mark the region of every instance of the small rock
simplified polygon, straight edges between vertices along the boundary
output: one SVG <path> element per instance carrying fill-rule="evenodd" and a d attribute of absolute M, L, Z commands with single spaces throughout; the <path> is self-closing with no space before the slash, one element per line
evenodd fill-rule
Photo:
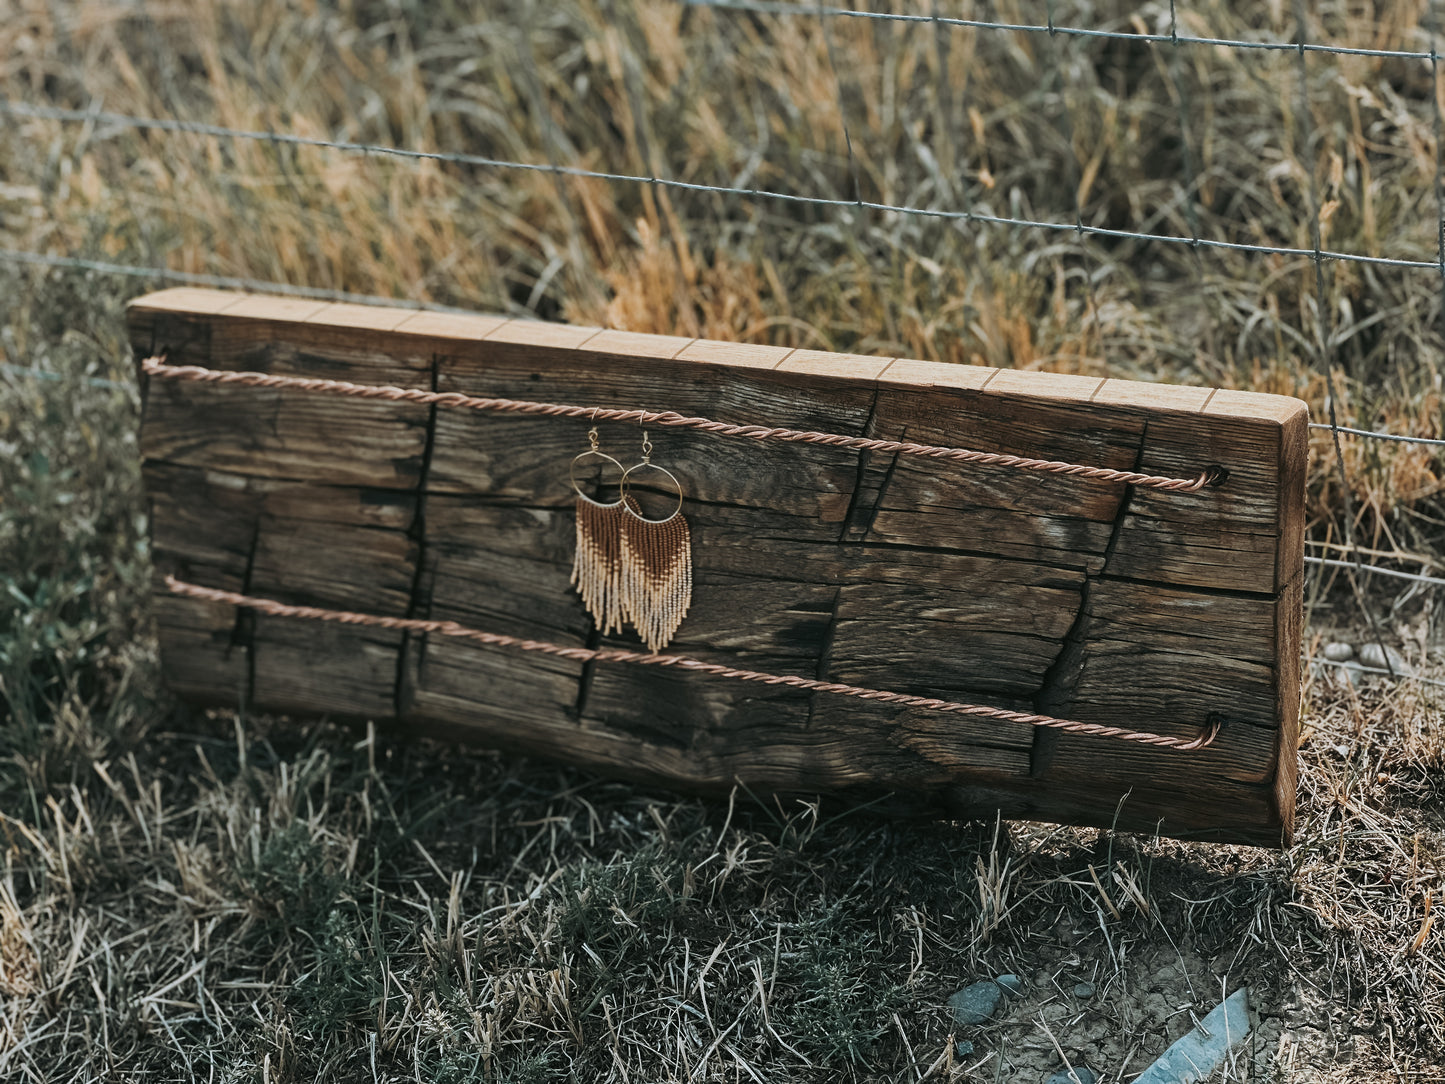
<path fill-rule="evenodd" d="M 1331 642 L 1323 647 L 1323 655 L 1325 659 L 1334 662 L 1344 662 L 1352 658 L 1354 654 L 1354 649 L 1350 644 L 1343 642 Z"/>
<path fill-rule="evenodd" d="M 972 1053 L 974 1049 L 974 1045 L 971 1041 L 965 1040 L 958 1040 L 955 1045 L 955 1055 L 960 1058 L 966 1057 Z"/>
<path fill-rule="evenodd" d="M 1024 982 L 1018 976 L 1011 974 L 1004 974 L 997 977 L 994 981 L 1005 993 L 1011 996 L 1022 996 L 1025 990 Z"/>
<path fill-rule="evenodd" d="M 1087 1084 L 1094 1084 L 1096 1078 L 1094 1073 L 1086 1067 L 1077 1066 L 1072 1069 L 1072 1076 L 1069 1070 L 1060 1070 L 1049 1076 L 1045 1084 Z"/>
<path fill-rule="evenodd" d="M 1350 687 L 1358 687 L 1370 676 L 1357 662 L 1352 661 L 1335 670 L 1339 680 Z"/>
<path fill-rule="evenodd" d="M 1081 981 L 1074 986 L 1073 991 L 1074 995 L 1081 999 L 1093 998 L 1095 992 L 1095 988 L 1093 984 L 1085 981 Z"/>
<path fill-rule="evenodd" d="M 991 1017 L 996 1010 L 1001 999 L 1002 989 L 992 981 L 984 980 L 970 985 L 954 993 L 948 1000 L 948 1005 L 958 1023 L 966 1025 L 983 1023 Z"/>
<path fill-rule="evenodd" d="M 1381 669 L 1392 669 L 1397 676 L 1413 676 L 1413 672 L 1399 652 L 1389 647 L 1382 648 L 1377 642 L 1361 645 L 1358 658 L 1363 666 Z"/>

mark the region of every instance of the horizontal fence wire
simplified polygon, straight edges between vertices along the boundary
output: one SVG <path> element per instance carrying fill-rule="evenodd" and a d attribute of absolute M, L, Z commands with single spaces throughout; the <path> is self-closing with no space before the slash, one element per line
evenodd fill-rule
<path fill-rule="evenodd" d="M 1234 49 L 1309 53 L 1433 61 L 1438 54 L 1428 51 L 1359 48 L 1307 42 L 1218 38 L 1189 35 L 1172 30 L 1168 33 L 1145 33 L 1087 28 L 1045 23 L 1017 23 L 920 14 L 902 14 L 755 0 L 681 0 L 685 6 L 784 16 L 839 18 L 852 18 L 917 25 L 1029 33 L 1157 44 L 1222 47 Z"/>
<path fill-rule="evenodd" d="M 918 207 L 869 200 L 821 197 L 728 185 L 715 185 L 647 175 L 618 173 L 567 166 L 522 162 L 464 153 L 417 151 L 387 145 L 323 139 L 283 133 L 240 129 L 202 123 L 89 110 L 77 110 L 31 105 L 0 97 L 0 114 L 72 122 L 109 124 L 117 126 L 257 141 L 279 146 L 301 146 L 500 169 L 525 171 L 774 201 L 825 208 L 845 208 L 920 216 L 971 225 L 993 225 L 1069 233 L 1077 236 L 1185 245 L 1197 249 L 1209 249 L 1441 272 L 1440 261 L 1399 259 L 1333 250 L 1257 244 L 1093 226 L 1080 222 L 1047 221 L 973 211 Z"/>
<path fill-rule="evenodd" d="M 1417 437 L 1322 423 L 1309 423 L 1311 429 L 1328 431 L 1339 434 L 1357 436 L 1384 441 L 1435 446 L 1445 446 L 1445 439 Z"/>
<path fill-rule="evenodd" d="M 19 377 L 54 382 L 63 382 L 71 377 L 65 374 L 29 366 L 24 366 L 6 362 L 0 362 L 0 372 Z M 130 390 L 135 384 L 100 377 L 84 376 L 81 380 L 90 386 L 114 390 Z"/>
<path fill-rule="evenodd" d="M 1445 578 L 1416 573 L 1408 573 L 1369 564 L 1357 564 L 1356 562 L 1330 558 L 1324 558 L 1307 555 L 1304 559 L 1306 564 L 1329 568 L 1339 568 L 1436 586 L 1445 586 Z"/>
<path fill-rule="evenodd" d="M 1313 667 L 1343 670 L 1371 675 L 1391 678 L 1397 681 L 1406 681 L 1434 687 L 1445 687 L 1445 680 L 1422 676 L 1411 671 L 1403 675 L 1394 673 L 1387 669 L 1369 666 L 1351 661 L 1339 662 L 1318 657 L 1302 656 L 1302 661 Z"/>

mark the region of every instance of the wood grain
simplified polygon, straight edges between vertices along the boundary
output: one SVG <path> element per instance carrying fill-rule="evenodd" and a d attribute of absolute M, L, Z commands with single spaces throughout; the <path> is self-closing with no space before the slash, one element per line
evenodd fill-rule
<path fill-rule="evenodd" d="M 1229 471 L 1225 485 L 1188 494 L 912 457 L 653 429 L 654 457 L 682 480 L 695 554 L 694 604 L 671 649 L 708 660 L 1191 737 L 1214 719 L 1225 724 L 1213 746 L 1191 753 L 632 665 L 584 664 L 448 639 L 264 617 L 156 593 L 165 673 L 178 694 L 192 700 L 383 721 L 585 763 L 609 772 L 699 790 L 833 791 L 953 814 L 1021 816 L 1277 846 L 1292 833 L 1297 738 L 1306 412 L 1284 397 L 644 335 L 491 316 L 415 312 L 181 288 L 144 297 L 129 310 L 134 349 L 179 363 L 607 407 L 668 409 L 717 419 L 988 450 L 1187 478 L 1211 466 Z M 144 389 L 142 440 L 157 573 L 295 603 L 430 618 L 565 644 L 636 646 L 635 636 L 600 637 L 569 584 L 574 524 L 567 463 L 586 446 L 586 422 L 153 379 Z M 637 426 L 601 424 L 602 449 L 628 465 L 641 454 Z"/>

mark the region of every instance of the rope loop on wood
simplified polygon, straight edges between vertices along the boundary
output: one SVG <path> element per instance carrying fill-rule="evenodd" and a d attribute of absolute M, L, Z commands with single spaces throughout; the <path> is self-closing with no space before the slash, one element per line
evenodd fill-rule
<path fill-rule="evenodd" d="M 421 389 L 240 371 L 216 370 L 199 366 L 167 364 L 163 357 L 144 358 L 140 367 L 148 376 L 223 385 L 284 389 L 378 400 L 400 401 L 482 411 L 603 420 L 690 429 L 750 439 L 815 444 L 852 450 L 904 454 L 947 461 L 1059 474 L 1096 481 L 1124 484 L 1184 494 L 1223 484 L 1228 473 L 1218 468 L 1207 468 L 1194 478 L 1174 478 L 1059 461 L 1045 460 L 977 450 L 747 424 L 739 425 L 668 411 L 633 410 L 472 396 L 457 392 L 437 392 Z"/>
<path fill-rule="evenodd" d="M 1181 751 L 1200 750 L 1214 742 L 1222 722 L 1213 717 L 1195 738 L 1175 737 L 1123 728 L 812 679 L 740 669 L 683 656 L 622 649 L 573 647 L 468 628 L 453 621 L 401 618 L 297 605 L 196 585 L 167 574 L 164 584 L 174 594 L 199 600 L 233 605 L 274 616 L 451 636 L 487 645 L 545 654 L 580 662 L 603 662 L 661 666 L 726 678 L 847 696 L 931 711 L 966 715 L 1056 729 L 1069 733 L 1112 738 Z"/>

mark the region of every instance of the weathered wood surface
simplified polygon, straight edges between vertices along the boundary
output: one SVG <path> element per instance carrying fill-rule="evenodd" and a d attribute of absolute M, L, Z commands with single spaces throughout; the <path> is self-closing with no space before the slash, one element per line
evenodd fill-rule
<path fill-rule="evenodd" d="M 1184 477 L 1216 465 L 1230 472 L 1225 485 L 1187 494 L 900 456 L 654 429 L 655 457 L 685 481 L 694 548 L 695 604 L 669 650 L 709 660 L 1191 737 L 1213 717 L 1227 724 L 1212 747 L 1193 753 L 637 666 L 581 663 L 433 637 L 257 616 L 156 591 L 165 672 L 181 696 L 266 710 L 388 720 L 690 788 L 897 793 L 922 807 L 1148 830 L 1186 837 L 1278 844 L 1293 830 L 1306 420 L 1304 404 L 1283 397 L 700 341 L 530 322 L 179 289 L 141 297 L 129 310 L 134 350 L 180 363 L 588 405 L 674 410 L 718 419 L 966 447 Z M 436 619 L 566 644 L 636 646 L 635 637 L 600 638 L 568 583 L 574 530 L 567 464 L 585 445 L 585 422 L 156 379 L 146 386 L 142 440 L 158 574 L 294 603 Z M 626 463 L 637 457 L 636 427 L 602 424 L 603 449 Z"/>

